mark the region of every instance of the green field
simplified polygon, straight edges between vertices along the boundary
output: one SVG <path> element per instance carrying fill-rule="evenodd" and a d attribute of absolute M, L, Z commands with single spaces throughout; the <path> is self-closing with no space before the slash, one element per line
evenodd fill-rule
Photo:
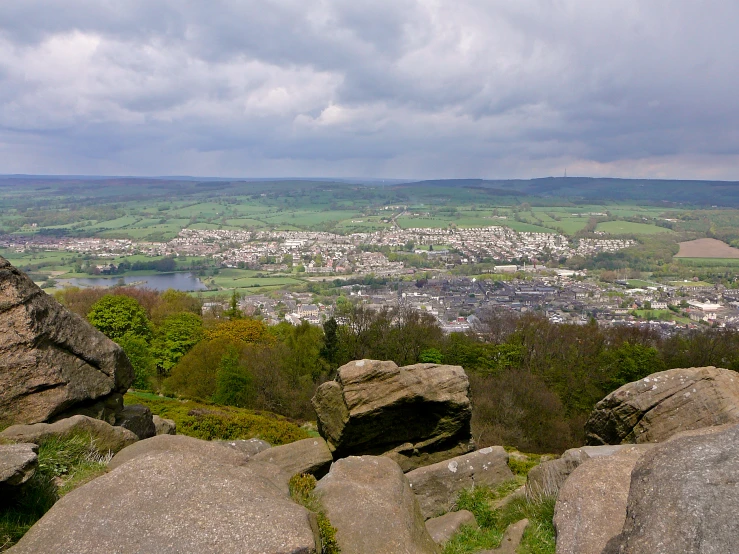
<path fill-rule="evenodd" d="M 606 221 L 597 225 L 596 230 L 611 234 L 646 234 L 669 233 L 674 232 L 669 229 L 661 227 L 655 225 L 622 221 Z"/>
<path fill-rule="evenodd" d="M 739 259 L 735 258 L 679 258 L 675 257 L 673 259 L 684 265 L 696 267 L 739 267 Z"/>

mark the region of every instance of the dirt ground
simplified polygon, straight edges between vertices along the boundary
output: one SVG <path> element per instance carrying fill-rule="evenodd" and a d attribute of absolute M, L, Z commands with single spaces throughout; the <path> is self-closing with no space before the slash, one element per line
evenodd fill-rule
<path fill-rule="evenodd" d="M 708 238 L 704 238 L 680 243 L 680 248 L 676 257 L 691 258 L 739 258 L 739 249 L 734 248 L 723 242 L 716 239 Z"/>

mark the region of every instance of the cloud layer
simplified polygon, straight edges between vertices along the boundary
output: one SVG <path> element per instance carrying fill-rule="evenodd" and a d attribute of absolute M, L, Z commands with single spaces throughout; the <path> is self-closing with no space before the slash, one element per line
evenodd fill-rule
<path fill-rule="evenodd" d="M 460 3 L 449 0 L 125 0 L 7 0 L 0 3 L 0 172 L 152 175 L 401 177 L 524 177 L 567 174 L 626 176 L 739 179 L 739 105 L 736 101 L 739 4 L 726 0 L 704 3 L 675 0 L 466 0 Z"/>

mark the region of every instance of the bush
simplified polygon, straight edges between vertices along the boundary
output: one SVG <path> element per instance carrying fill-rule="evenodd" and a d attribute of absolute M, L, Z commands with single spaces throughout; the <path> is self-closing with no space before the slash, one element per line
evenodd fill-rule
<path fill-rule="evenodd" d="M 331 524 L 314 492 L 316 485 L 316 480 L 313 475 L 299 474 L 292 477 L 289 482 L 289 488 L 292 499 L 309 510 L 316 513 L 322 547 L 321 554 L 336 554 L 340 553 L 340 549 L 336 540 L 336 530 Z"/>

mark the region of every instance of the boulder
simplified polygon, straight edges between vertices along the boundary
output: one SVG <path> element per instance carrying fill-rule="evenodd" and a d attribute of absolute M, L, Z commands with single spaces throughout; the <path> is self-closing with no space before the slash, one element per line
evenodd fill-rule
<path fill-rule="evenodd" d="M 478 554 L 515 554 L 522 540 L 525 531 L 529 524 L 529 519 L 524 519 L 508 526 L 501 540 L 500 546 L 496 549 L 480 551 Z"/>
<path fill-rule="evenodd" d="M 473 514 L 466 510 L 460 510 L 455 512 L 450 512 L 441 516 L 429 519 L 425 524 L 427 530 L 432 538 L 438 545 L 442 546 L 451 539 L 454 534 L 461 530 L 463 526 L 478 528 L 478 525 Z"/>
<path fill-rule="evenodd" d="M 638 460 L 632 472 L 625 522 L 620 534 L 609 541 L 602 554 L 672 553 L 691 554 L 715 554 L 735 552 L 739 530 L 739 520 L 736 516 L 736 508 L 739 504 L 739 424 L 718 432 L 694 434 L 674 438 L 653 448 Z"/>
<path fill-rule="evenodd" d="M 0 444 L 0 487 L 5 485 L 10 486 L 17 486 L 22 484 L 29 480 L 33 475 L 38 465 L 38 448 L 37 444 L 22 443 L 18 444 Z"/>
<path fill-rule="evenodd" d="M 325 441 L 321 437 L 300 440 L 287 444 L 266 449 L 253 456 L 252 460 L 270 463 L 279 467 L 289 478 L 297 474 L 311 474 L 321 477 L 326 474 L 333 460 L 331 453 Z"/>
<path fill-rule="evenodd" d="M 554 523 L 557 537 L 556 548 L 557 554 L 600 554 L 610 539 L 621 532 L 626 515 L 626 508 L 633 467 L 646 450 L 633 446 L 621 450 L 609 456 L 591 457 L 575 469 L 560 489 L 555 508 Z"/>
<path fill-rule="evenodd" d="M 131 431 L 140 439 L 151 438 L 157 434 L 156 428 L 151 410 L 146 406 L 139 404 L 132 404 L 134 405 L 125 406 L 121 412 L 117 415 L 115 424 Z"/>
<path fill-rule="evenodd" d="M 175 435 L 176 433 L 176 424 L 174 420 L 168 419 L 163 418 L 157 415 L 153 415 L 152 418 L 155 428 L 155 434 L 160 435 L 164 434 Z"/>
<path fill-rule="evenodd" d="M 608 395 L 596 405 L 585 426 L 587 444 L 609 444 L 662 442 L 674 434 L 682 431 L 731 423 L 739 423 L 739 374 L 730 370 L 711 367 L 679 368 L 656 373 L 638 381 L 627 384 Z"/>
<path fill-rule="evenodd" d="M 392 460 L 386 457 L 364 456 L 340 459 L 332 465 L 329 473 L 318 482 L 315 490 L 331 523 L 336 528 L 336 538 L 342 554 L 393 553 L 404 554 L 438 554 L 440 550 L 427 531 L 417 501 L 400 467 Z"/>
<path fill-rule="evenodd" d="M 468 378 L 460 366 L 421 364 L 399 367 L 391 361 L 357 360 L 340 367 L 336 381 L 321 384 L 312 401 L 317 413 L 319 433 L 326 439 L 335 459 L 351 455 L 369 454 L 390 456 L 406 471 L 467 453 L 472 449 L 470 426 L 471 410 Z"/>
<path fill-rule="evenodd" d="M 0 437 L 18 442 L 26 442 L 38 444 L 42 441 L 53 436 L 62 437 L 77 434 L 89 434 L 93 440 L 95 448 L 102 453 L 109 451 L 116 452 L 136 442 L 138 438 L 135 434 L 125 428 L 111 425 L 101 420 L 81 415 L 76 415 L 69 418 L 63 419 L 50 424 L 46 423 L 38 423 L 30 425 L 12 425 L 0 433 Z"/>
<path fill-rule="evenodd" d="M 67 494 L 50 509 L 10 551 L 14 554 L 97 554 L 101 552 L 121 553 L 196 554 L 252 554 L 275 553 L 314 554 L 317 544 L 315 515 L 293 501 L 264 474 L 265 464 L 253 463 L 241 466 L 220 463 L 213 459 L 188 452 L 171 451 L 141 456 Z"/>
<path fill-rule="evenodd" d="M 271 448 L 271 445 L 265 441 L 253 437 L 252 439 L 240 440 L 218 441 L 219 444 L 231 448 L 240 452 L 249 457 L 253 456 L 270 448 Z"/>
<path fill-rule="evenodd" d="M 25 274 L 0 257 L 0 385 L 0 424 L 30 424 L 55 420 L 81 413 L 114 422 L 116 410 L 122 407 L 122 395 L 134 380 L 133 368 L 121 348 L 82 318 L 63 307 L 53 298 L 45 293 Z"/>
<path fill-rule="evenodd" d="M 545 496 L 556 496 L 560 488 L 572 472 L 581 464 L 590 458 L 586 452 L 580 449 L 570 449 L 563 454 L 560 458 L 544 462 L 534 467 L 528 472 L 526 486 L 526 493 L 529 498 L 535 498 Z"/>
<path fill-rule="evenodd" d="M 486 448 L 448 460 L 413 470 L 406 475 L 419 504 L 423 516 L 428 519 L 444 513 L 452 509 L 461 490 L 481 485 L 495 486 L 515 478 L 508 465 L 508 456 L 503 447 L 495 446 Z"/>

